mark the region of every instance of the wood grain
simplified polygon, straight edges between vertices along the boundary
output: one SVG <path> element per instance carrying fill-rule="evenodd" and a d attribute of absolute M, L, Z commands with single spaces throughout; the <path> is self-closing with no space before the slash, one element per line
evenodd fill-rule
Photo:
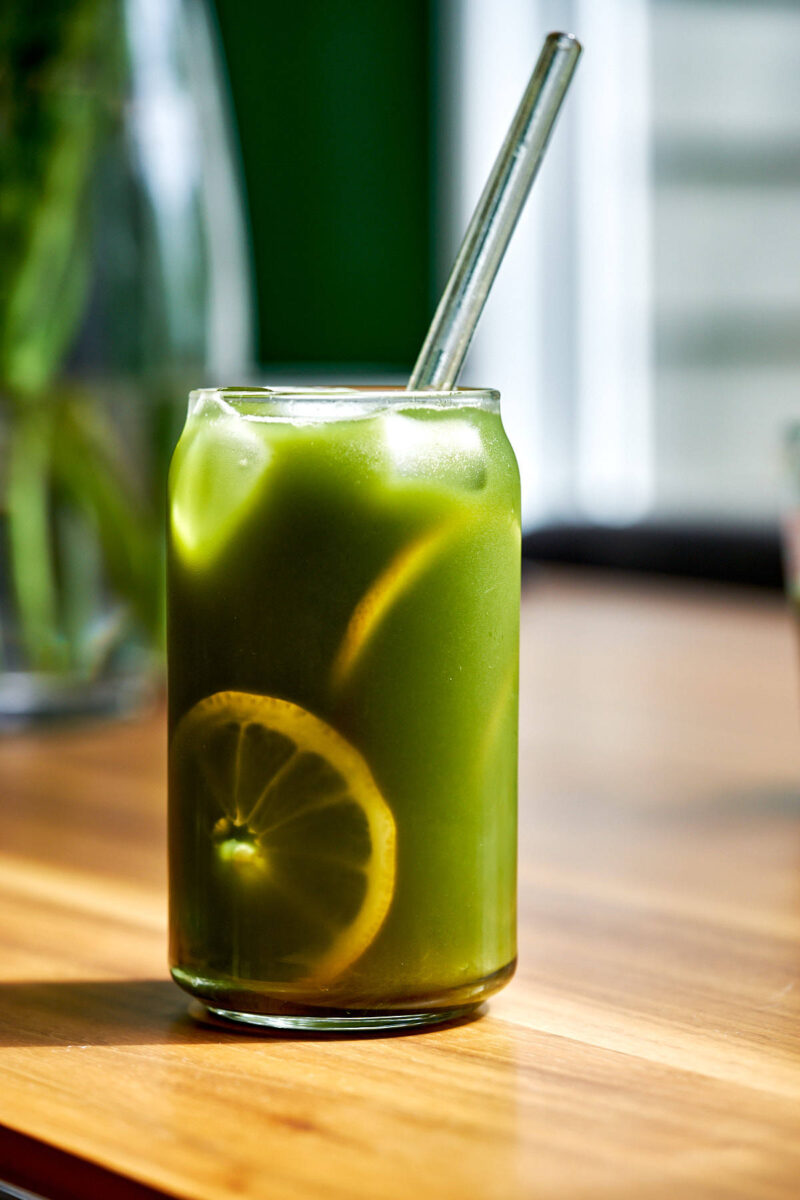
<path fill-rule="evenodd" d="M 0 752 L 0 1178 L 54 1197 L 137 1197 L 155 1192 L 200 1200 L 238 1197 L 481 1200 L 672 1197 L 793 1200 L 800 1192 L 800 712 L 793 631 L 779 601 L 719 590 L 622 583 L 589 576 L 536 575 L 524 587 L 521 779 L 521 949 L 519 976 L 478 1021 L 409 1036 L 314 1039 L 275 1035 L 238 1035 L 194 1022 L 166 973 L 164 934 L 164 743 L 162 715 L 112 727 L 6 740 Z"/>

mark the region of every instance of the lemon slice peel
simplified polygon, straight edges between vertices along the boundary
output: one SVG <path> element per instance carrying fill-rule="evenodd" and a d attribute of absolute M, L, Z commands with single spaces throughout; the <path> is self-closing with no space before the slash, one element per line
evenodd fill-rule
<path fill-rule="evenodd" d="M 351 615 L 331 668 L 331 688 L 334 693 L 341 691 L 348 681 L 382 621 L 401 595 L 408 591 L 423 574 L 440 550 L 465 524 L 464 517 L 448 520 L 429 529 L 401 549 L 378 575 L 358 602 Z"/>

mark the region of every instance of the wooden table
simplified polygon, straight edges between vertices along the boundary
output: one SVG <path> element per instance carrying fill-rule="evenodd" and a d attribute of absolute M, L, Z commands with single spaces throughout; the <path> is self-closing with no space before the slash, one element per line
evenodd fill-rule
<path fill-rule="evenodd" d="M 595 576 L 528 576 L 524 586 L 521 787 L 521 945 L 519 974 L 482 1019 L 454 1028 L 406 1036 L 313 1040 L 277 1035 L 240 1036 L 191 1022 L 183 996 L 167 979 L 164 944 L 164 740 L 162 716 L 86 731 L 6 740 L 0 750 L 0 1178 L 51 1197 L 112 1198 L 166 1193 L 192 1199 L 269 1196 L 270 1200 L 421 1198 L 790 1198 L 800 1195 L 800 730 L 795 646 L 779 600 L 718 590 L 604 580 Z"/>

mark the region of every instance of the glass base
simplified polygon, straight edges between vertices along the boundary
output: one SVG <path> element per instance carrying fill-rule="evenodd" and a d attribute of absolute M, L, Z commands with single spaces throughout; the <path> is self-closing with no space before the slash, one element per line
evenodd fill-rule
<path fill-rule="evenodd" d="M 337 1014 L 308 1016 L 275 1014 L 269 1015 L 235 1012 L 198 1003 L 197 1008 L 215 1024 L 311 1033 L 362 1033 L 410 1029 L 441 1024 L 462 1019 L 477 1013 L 481 1005 L 475 1004 L 439 1010 L 402 1013 L 393 1011 L 376 1014 Z M 195 1015 L 202 1015 L 195 1010 Z"/>
<path fill-rule="evenodd" d="M 242 982 L 199 975 L 174 966 L 171 973 L 176 983 L 194 998 L 189 1012 L 197 1019 L 230 1029 L 268 1029 L 310 1033 L 389 1032 L 443 1024 L 477 1016 L 484 1002 L 507 983 L 514 973 L 516 959 L 502 968 L 475 982 L 424 994 L 403 996 L 396 995 L 382 1006 L 362 1007 L 354 995 L 349 1006 L 343 996 L 339 1006 L 300 1002 L 242 986 Z"/>
<path fill-rule="evenodd" d="M 158 693 L 158 674 L 149 662 L 140 670 L 87 680 L 74 676 L 21 671 L 0 671 L 0 733 L 94 719 L 128 716 L 153 703 Z"/>

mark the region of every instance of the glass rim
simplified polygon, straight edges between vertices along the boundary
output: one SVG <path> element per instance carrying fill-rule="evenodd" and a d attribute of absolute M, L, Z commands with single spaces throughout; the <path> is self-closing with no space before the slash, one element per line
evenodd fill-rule
<path fill-rule="evenodd" d="M 298 403 L 326 400 L 368 405 L 395 404 L 401 400 L 405 406 L 444 407 L 496 405 L 501 400 L 499 391 L 491 388 L 457 387 L 452 389 L 408 390 L 402 385 L 304 386 L 280 386 L 205 387 L 189 391 L 190 404 L 211 399 L 234 404 L 238 401 L 268 401 Z"/>

